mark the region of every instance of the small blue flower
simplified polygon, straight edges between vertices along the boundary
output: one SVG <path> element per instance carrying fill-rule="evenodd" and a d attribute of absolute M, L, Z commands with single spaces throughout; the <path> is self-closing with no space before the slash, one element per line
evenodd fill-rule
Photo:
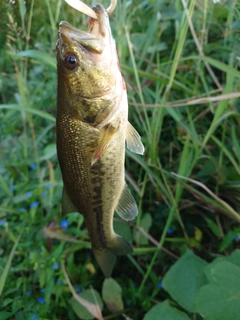
<path fill-rule="evenodd" d="M 32 291 L 30 290 L 28 291 L 26 291 L 26 295 L 31 295 Z"/>
<path fill-rule="evenodd" d="M 60 265 L 58 262 L 56 263 L 52 266 L 51 267 L 53 270 L 58 268 Z"/>
<path fill-rule="evenodd" d="M 19 208 L 19 212 L 23 212 L 25 209 L 26 208 L 23 207 Z"/>
<path fill-rule="evenodd" d="M 0 226 L 3 226 L 6 222 L 6 220 L 4 219 L 2 220 L 0 220 Z"/>
<path fill-rule="evenodd" d="M 126 304 L 128 307 L 131 306 L 130 300 L 126 300 Z"/>
<path fill-rule="evenodd" d="M 56 283 L 59 284 L 63 284 L 62 280 L 60 279 L 56 279 Z"/>
<path fill-rule="evenodd" d="M 235 235 L 234 239 L 237 240 L 239 240 L 239 235 Z"/>
<path fill-rule="evenodd" d="M 30 191 L 26 193 L 26 197 L 30 197 L 32 195 L 32 191 Z"/>
<path fill-rule="evenodd" d="M 45 192 L 47 191 L 43 191 L 42 193 L 42 197 L 45 197 L 47 193 Z"/>
<path fill-rule="evenodd" d="M 11 185 L 10 188 L 11 191 L 14 191 L 15 190 L 15 186 L 13 185 Z"/>
<path fill-rule="evenodd" d="M 33 315 L 32 318 L 33 320 L 37 320 L 39 317 L 37 315 Z"/>
<path fill-rule="evenodd" d="M 40 291 L 43 293 L 47 292 L 46 291 L 46 288 L 44 288 Z"/>
<path fill-rule="evenodd" d="M 30 165 L 31 170 L 32 169 L 36 169 L 37 165 L 35 164 L 31 164 L 33 165 Z"/>
<path fill-rule="evenodd" d="M 38 206 L 38 202 L 34 201 L 36 202 L 32 202 L 30 205 L 31 208 Z"/>
<path fill-rule="evenodd" d="M 162 281 L 160 281 L 157 285 L 157 286 L 159 289 L 162 288 Z"/>
<path fill-rule="evenodd" d="M 60 227 L 64 229 L 67 229 L 69 224 L 69 221 L 67 220 L 62 220 L 60 224 Z"/>
<path fill-rule="evenodd" d="M 49 183 L 46 185 L 46 188 L 50 188 L 52 185 L 53 184 Z"/>
<path fill-rule="evenodd" d="M 173 229 L 169 228 L 167 231 L 168 234 L 172 234 L 176 231 Z"/>
<path fill-rule="evenodd" d="M 44 304 L 42 303 L 46 303 L 46 299 L 41 297 L 39 299 L 38 297 L 38 302 Z"/>
<path fill-rule="evenodd" d="M 80 293 L 82 292 L 82 288 L 79 284 L 77 287 L 77 292 Z"/>

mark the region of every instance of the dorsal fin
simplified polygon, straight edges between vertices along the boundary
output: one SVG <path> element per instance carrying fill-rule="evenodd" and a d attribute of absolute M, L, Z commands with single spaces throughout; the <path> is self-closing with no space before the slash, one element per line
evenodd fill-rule
<path fill-rule="evenodd" d="M 130 151 L 138 154 L 143 155 L 144 151 L 144 147 L 142 143 L 140 135 L 138 133 L 132 125 L 128 122 L 127 124 L 126 135 L 126 139 L 127 147 Z"/>
<path fill-rule="evenodd" d="M 117 206 L 115 210 L 121 218 L 128 221 L 128 220 L 132 220 L 137 216 L 138 212 L 137 204 L 136 203 L 131 193 L 126 184 L 125 185 L 120 198 Z"/>

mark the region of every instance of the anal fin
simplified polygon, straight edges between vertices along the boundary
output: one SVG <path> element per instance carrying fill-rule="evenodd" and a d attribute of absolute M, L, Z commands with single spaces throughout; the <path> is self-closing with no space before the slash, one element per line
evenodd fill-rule
<path fill-rule="evenodd" d="M 65 215 L 72 212 L 78 212 L 78 211 L 71 201 L 69 197 L 65 187 L 63 188 L 62 199 L 62 214 Z"/>
<path fill-rule="evenodd" d="M 138 133 L 132 125 L 128 122 L 127 125 L 126 134 L 126 138 L 127 148 L 132 152 L 138 154 L 143 155 L 144 151 L 144 147 L 142 143 L 140 135 Z"/>
<path fill-rule="evenodd" d="M 133 252 L 133 250 L 131 246 L 126 240 L 119 236 L 119 235 L 115 234 L 115 236 L 111 243 L 110 242 L 109 246 L 100 250 L 98 249 L 92 249 L 95 257 L 100 267 L 106 278 L 107 278 L 111 277 L 112 271 L 116 260 L 116 256 L 119 255 L 125 254 L 129 254 Z"/>
<path fill-rule="evenodd" d="M 125 185 L 120 198 L 117 206 L 115 210 L 122 219 L 127 220 L 127 221 L 132 220 L 137 216 L 138 212 L 137 204 L 136 204 L 135 200 L 132 195 L 126 184 Z"/>

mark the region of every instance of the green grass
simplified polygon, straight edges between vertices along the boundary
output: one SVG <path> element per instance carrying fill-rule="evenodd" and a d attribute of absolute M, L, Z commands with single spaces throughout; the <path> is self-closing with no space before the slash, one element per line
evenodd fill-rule
<path fill-rule="evenodd" d="M 240 84 L 239 55 L 240 5 L 238 1 L 214 3 L 208 0 L 156 1 L 120 1 L 110 20 L 113 34 L 116 40 L 121 68 L 128 88 L 129 110 L 130 121 L 140 134 L 146 150 L 143 157 L 127 152 L 126 165 L 126 179 L 138 203 L 139 213 L 137 220 L 128 224 L 116 218 L 115 229 L 133 244 L 135 250 L 132 256 L 118 258 L 112 277 L 120 285 L 121 295 L 116 282 L 106 283 L 91 253 L 89 240 L 84 230 L 83 217 L 74 213 L 62 218 L 60 205 L 62 188 L 62 180 L 56 154 L 55 138 L 56 88 L 56 71 L 55 48 L 59 21 L 64 20 L 83 30 L 87 30 L 87 18 L 59 0 L 47 1 L 25 1 L 11 3 L 0 3 L 1 14 L 0 31 L 0 190 L 0 319 L 35 319 L 76 319 L 81 312 L 81 302 L 76 306 L 72 300 L 72 292 L 80 289 L 92 296 L 91 302 L 96 304 L 95 295 L 99 294 L 105 302 L 102 312 L 104 319 L 123 319 L 123 314 L 135 320 L 140 319 L 155 305 L 167 298 L 173 306 L 187 312 L 189 319 L 202 319 L 201 311 L 186 311 L 180 302 L 174 302 L 169 291 L 159 285 L 165 274 L 177 259 L 182 259 L 188 247 L 209 264 L 218 256 L 229 256 L 239 245 L 236 236 L 240 234 L 240 153 L 239 100 Z M 118 305 L 116 313 L 112 314 L 108 302 L 108 286 L 116 289 L 116 297 L 123 300 L 124 310 Z M 64 231 L 60 226 L 62 219 L 68 220 L 68 228 Z"/>

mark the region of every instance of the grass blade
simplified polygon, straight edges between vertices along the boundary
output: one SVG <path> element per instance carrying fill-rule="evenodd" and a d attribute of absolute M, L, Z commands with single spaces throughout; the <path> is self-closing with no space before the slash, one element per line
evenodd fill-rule
<path fill-rule="evenodd" d="M 53 68 L 54 69 L 56 69 L 56 59 L 50 56 L 49 54 L 35 50 L 25 50 L 27 51 L 22 51 L 15 54 L 14 56 L 17 57 L 26 57 L 34 59 L 44 63 L 45 64 Z"/>
<path fill-rule="evenodd" d="M 22 231 L 16 240 L 16 241 L 11 251 L 7 260 L 7 262 L 4 269 L 3 270 L 0 280 L 0 297 L 1 297 L 6 281 L 11 265 L 12 259 L 13 261 L 14 254 L 19 242 L 22 235 Z"/>
<path fill-rule="evenodd" d="M 9 109 L 19 111 L 24 111 L 32 114 L 37 115 L 45 119 L 55 122 L 55 118 L 46 112 L 40 110 L 24 107 L 23 105 L 13 104 L 0 104 L 0 109 Z"/>

